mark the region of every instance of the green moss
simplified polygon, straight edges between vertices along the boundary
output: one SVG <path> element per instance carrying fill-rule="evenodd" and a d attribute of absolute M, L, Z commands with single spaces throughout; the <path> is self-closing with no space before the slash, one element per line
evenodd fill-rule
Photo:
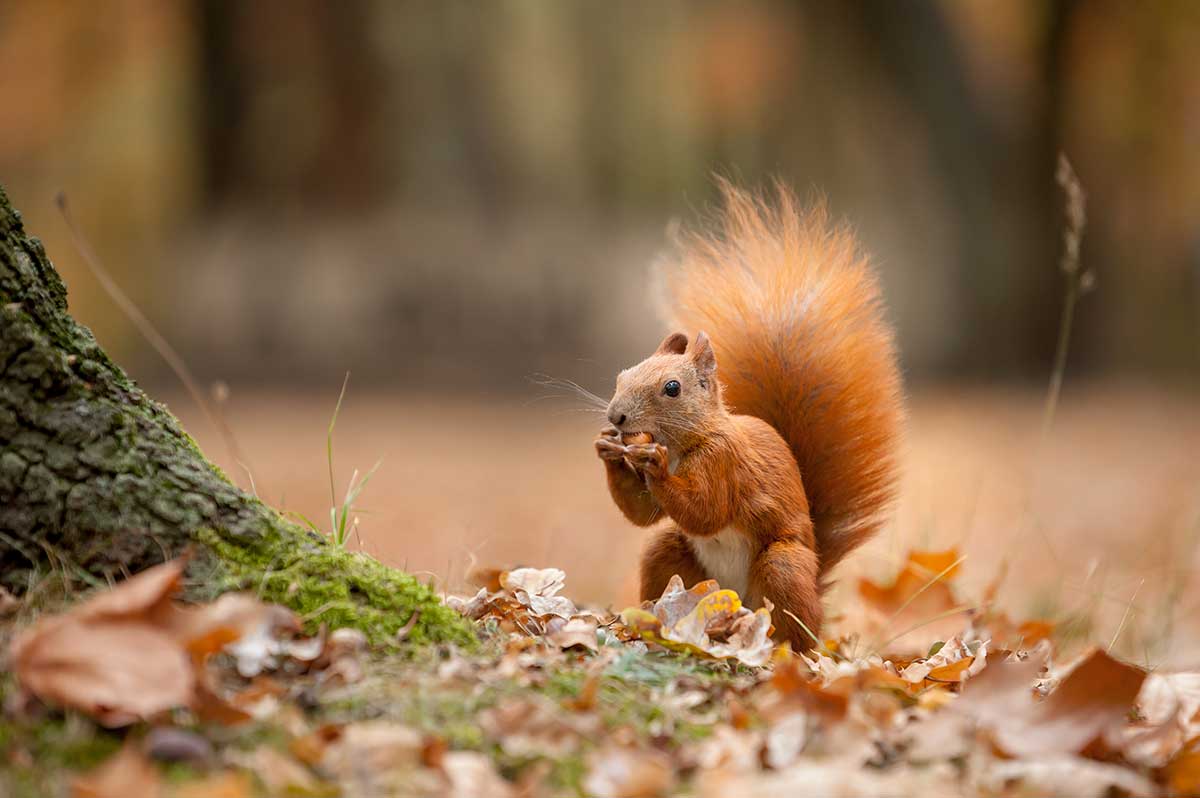
<path fill-rule="evenodd" d="M 398 631 L 407 625 L 415 611 L 420 614 L 405 638 L 405 644 L 419 645 L 432 642 L 451 643 L 474 648 L 477 640 L 468 621 L 442 603 L 436 593 L 409 574 L 387 567 L 367 555 L 349 551 L 284 527 L 269 531 L 255 548 L 230 543 L 213 530 L 202 530 L 196 535 L 217 557 L 218 589 L 232 587 L 253 588 L 265 599 L 293 608 L 311 630 L 322 623 L 331 628 L 350 627 L 360 629 L 375 644 L 396 643 Z"/>

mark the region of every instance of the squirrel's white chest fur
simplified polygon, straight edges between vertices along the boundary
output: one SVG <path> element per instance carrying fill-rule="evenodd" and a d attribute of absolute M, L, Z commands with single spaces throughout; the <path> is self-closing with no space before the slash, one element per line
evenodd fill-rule
<path fill-rule="evenodd" d="M 744 602 L 748 600 L 750 573 L 753 557 L 753 545 L 751 539 L 734 527 L 726 527 L 714 535 L 707 537 L 690 537 L 689 542 L 695 555 L 709 578 L 716 579 L 721 588 L 735 590 Z"/>

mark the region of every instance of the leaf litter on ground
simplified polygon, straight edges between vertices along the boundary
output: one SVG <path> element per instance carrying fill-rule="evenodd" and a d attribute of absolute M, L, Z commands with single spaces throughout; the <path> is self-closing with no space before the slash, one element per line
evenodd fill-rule
<path fill-rule="evenodd" d="M 269 795 L 594 795 L 601 796 L 827 794 L 1014 795 L 1186 795 L 1200 792 L 1200 672 L 1152 673 L 1093 648 L 1069 658 L 1055 649 L 1052 624 L 1039 618 L 1015 623 L 994 608 L 994 585 L 973 610 L 960 600 L 954 583 L 963 559 L 950 552 L 913 552 L 891 584 L 859 583 L 859 594 L 870 617 L 858 635 L 831 639 L 799 653 L 770 642 L 772 607 L 746 608 L 737 594 L 711 581 L 688 587 L 674 578 L 659 598 L 619 613 L 578 606 L 564 595 L 566 575 L 556 568 L 479 571 L 479 592 L 446 600 L 477 624 L 482 644 L 472 652 L 451 648 L 371 650 L 360 631 L 336 628 L 305 637 L 290 612 L 237 593 L 197 607 L 175 600 L 185 563 L 160 565 L 15 633 L 8 651 L 14 677 L 4 687 L 9 763 L 33 768 L 46 751 L 20 732 L 59 716 L 73 726 L 95 722 L 95 736 L 119 735 L 114 755 L 69 777 L 74 795 L 250 796 Z"/>

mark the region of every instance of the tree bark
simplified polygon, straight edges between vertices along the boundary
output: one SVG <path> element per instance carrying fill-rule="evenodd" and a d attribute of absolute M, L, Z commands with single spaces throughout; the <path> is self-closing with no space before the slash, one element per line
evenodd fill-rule
<path fill-rule="evenodd" d="M 309 621 L 358 626 L 376 640 L 389 638 L 419 611 L 408 639 L 470 641 L 467 625 L 413 577 L 383 566 L 365 555 L 348 552 L 286 519 L 233 485 L 200 451 L 171 413 L 148 397 L 104 352 L 88 329 L 68 315 L 66 288 L 37 239 L 27 235 L 19 215 L 0 186 L 0 584 L 20 594 L 52 567 L 112 580 L 193 548 L 199 551 L 190 570 L 201 594 L 251 585 L 268 598 L 295 607 Z"/>

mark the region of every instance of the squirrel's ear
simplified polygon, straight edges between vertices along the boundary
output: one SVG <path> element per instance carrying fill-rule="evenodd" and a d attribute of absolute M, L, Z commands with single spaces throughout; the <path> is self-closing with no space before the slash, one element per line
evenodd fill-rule
<path fill-rule="evenodd" d="M 684 354 L 687 348 L 688 340 L 685 334 L 676 332 L 669 335 L 664 339 L 654 354 Z"/>
<path fill-rule="evenodd" d="M 712 376 L 716 369 L 716 358 L 709 338 L 705 332 L 701 331 L 696 336 L 689 350 L 692 359 L 702 379 L 706 379 Z"/>

